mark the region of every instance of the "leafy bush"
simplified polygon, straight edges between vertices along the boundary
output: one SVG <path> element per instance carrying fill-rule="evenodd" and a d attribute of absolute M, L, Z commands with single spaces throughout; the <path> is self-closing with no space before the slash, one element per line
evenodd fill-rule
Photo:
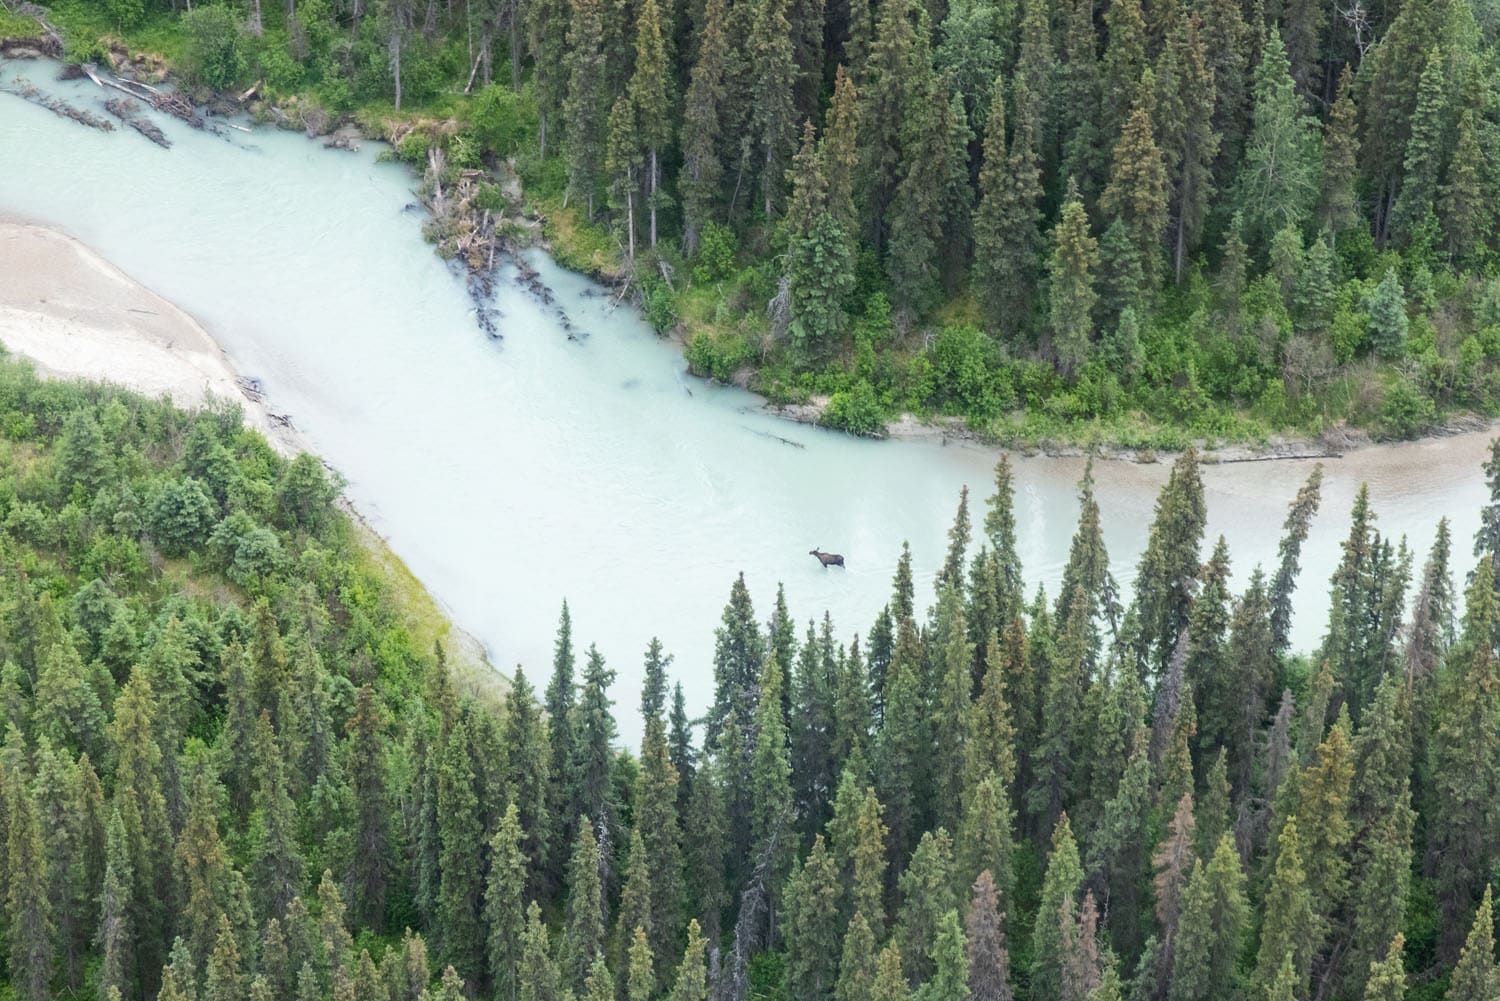
<path fill-rule="evenodd" d="M 690 369 L 693 373 L 727 383 L 732 381 L 737 371 L 750 362 L 754 355 L 752 347 L 743 336 L 736 334 L 715 335 L 707 332 L 700 332 L 692 338 L 687 347 L 686 354 Z"/>
<path fill-rule="evenodd" d="M 711 222 L 706 224 L 700 236 L 697 261 L 693 272 L 694 280 L 703 283 L 720 280 L 727 277 L 732 273 L 738 249 L 738 237 L 731 227 Z"/>
<path fill-rule="evenodd" d="M 1436 410 L 1433 402 L 1406 379 L 1398 378 L 1385 394 L 1380 413 L 1380 424 L 1387 435 L 1398 438 L 1411 438 L 1430 428 L 1436 421 Z"/>
<path fill-rule="evenodd" d="M 832 395 L 820 421 L 823 425 L 858 435 L 869 436 L 883 435 L 885 428 L 885 412 L 874 390 L 867 381 L 860 379 L 849 389 L 836 392 Z"/>
<path fill-rule="evenodd" d="M 518 94 L 505 85 L 492 84 L 479 92 L 470 107 L 469 127 L 472 134 L 484 148 L 502 158 L 508 158 L 535 144 L 538 128 L 537 109 L 529 88 Z"/>
<path fill-rule="evenodd" d="M 993 416 L 1011 402 L 992 377 L 992 367 L 995 353 L 993 344 L 978 328 L 966 324 L 947 326 L 941 329 L 926 353 L 932 365 L 925 400 L 931 406 L 946 408 L 973 418 L 982 419 Z"/>
<path fill-rule="evenodd" d="M 646 274 L 641 279 L 642 310 L 645 318 L 657 333 L 664 334 L 673 329 L 678 323 L 678 315 L 674 293 L 661 278 L 654 274 Z"/>
<path fill-rule="evenodd" d="M 224 89 L 240 81 L 246 73 L 246 58 L 243 48 L 239 20 L 229 7 L 215 5 L 201 5 L 181 15 L 187 39 L 186 69 L 189 80 L 216 89 Z"/>

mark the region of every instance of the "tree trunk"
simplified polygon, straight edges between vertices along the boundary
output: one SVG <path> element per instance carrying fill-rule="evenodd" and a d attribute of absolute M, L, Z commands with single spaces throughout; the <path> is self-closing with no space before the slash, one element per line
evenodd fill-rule
<path fill-rule="evenodd" d="M 296 0 L 288 0 L 287 15 L 289 21 L 296 17 Z"/>
<path fill-rule="evenodd" d="M 654 249 L 657 244 L 657 211 L 659 176 L 658 150 L 654 145 L 650 152 L 649 205 L 650 246 Z"/>
<path fill-rule="evenodd" d="M 628 259 L 633 261 L 635 253 L 635 223 L 633 177 L 633 170 L 627 174 L 627 239 Z"/>
<path fill-rule="evenodd" d="M 250 32 L 258 37 L 263 34 L 263 30 L 261 0 L 253 0 L 251 20 L 247 28 Z"/>
<path fill-rule="evenodd" d="M 521 70 L 522 50 L 520 29 L 517 23 L 519 11 L 513 7 L 510 19 L 509 31 L 510 43 L 511 79 L 513 92 L 521 92 Z"/>
<path fill-rule="evenodd" d="M 394 89 L 394 105 L 396 110 L 400 111 L 402 96 L 401 69 L 401 54 L 402 46 L 401 33 L 399 29 L 394 29 L 390 35 L 389 48 L 392 66 Z"/>

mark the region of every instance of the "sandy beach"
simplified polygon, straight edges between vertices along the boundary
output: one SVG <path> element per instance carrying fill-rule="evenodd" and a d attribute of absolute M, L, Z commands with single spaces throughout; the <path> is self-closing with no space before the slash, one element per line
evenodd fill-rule
<path fill-rule="evenodd" d="M 226 355 L 193 317 L 141 285 L 80 242 L 61 232 L 21 220 L 0 217 L 0 342 L 10 353 L 28 358 L 45 377 L 109 382 L 153 397 L 166 396 L 181 407 L 197 407 L 216 400 L 233 402 L 242 407 L 247 423 L 262 431 L 278 448 L 290 454 L 303 447 L 292 430 L 274 419 L 266 407 L 243 390 Z"/>

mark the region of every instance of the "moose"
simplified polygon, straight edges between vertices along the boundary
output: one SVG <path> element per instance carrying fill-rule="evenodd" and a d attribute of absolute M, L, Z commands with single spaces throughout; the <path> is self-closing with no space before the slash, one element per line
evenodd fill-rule
<path fill-rule="evenodd" d="M 844 569 L 844 557 L 839 554 L 825 552 L 815 548 L 809 553 L 817 558 L 825 569 L 830 566 L 837 566 Z"/>

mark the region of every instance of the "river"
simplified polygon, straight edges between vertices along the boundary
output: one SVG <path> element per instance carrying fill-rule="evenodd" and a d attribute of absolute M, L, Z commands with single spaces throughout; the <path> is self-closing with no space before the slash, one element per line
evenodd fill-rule
<path fill-rule="evenodd" d="M 872 442 L 783 421 L 762 411 L 757 396 L 691 378 L 677 349 L 584 280 L 537 254 L 531 259 L 558 302 L 546 307 L 510 280 L 498 287 L 500 342 L 479 333 L 462 283 L 422 240 L 410 172 L 376 160 L 375 143 L 356 153 L 326 150 L 298 134 L 265 129 L 217 136 L 156 116 L 175 148 L 163 151 L 129 129 L 102 134 L 0 93 L 0 210 L 65 229 L 204 323 L 243 374 L 261 379 L 273 409 L 290 414 L 309 443 L 346 477 L 351 501 L 504 670 L 522 663 L 535 683 L 544 685 L 560 603 L 570 601 L 578 641 L 595 642 L 620 675 L 614 691 L 623 738 L 634 740 L 641 655 L 652 634 L 664 640 L 692 710 L 706 706 L 712 691 L 712 636 L 734 575 L 744 572 L 763 618 L 781 581 L 794 615 L 804 621 L 830 610 L 842 639 L 865 629 L 885 600 L 902 539 L 913 546 L 920 590 L 928 594 L 962 485 L 970 486 L 979 523 L 996 453 L 941 441 Z M 1305 649 L 1319 641 L 1326 616 L 1326 588 L 1356 489 L 1368 481 L 1382 532 L 1406 535 L 1421 560 L 1443 515 L 1452 520 L 1461 575 L 1486 491 L 1481 468 L 1489 436 L 1472 435 L 1370 449 L 1327 463 L 1323 503 L 1305 548 L 1293 642 Z M 1272 565 L 1285 509 L 1312 463 L 1276 461 L 1206 467 L 1210 535 L 1226 535 L 1241 584 L 1256 563 Z M 1016 458 L 1019 545 L 1029 581 L 1055 588 L 1074 526 L 1081 459 Z M 1105 462 L 1094 471 L 1115 576 L 1130 582 L 1168 466 Z M 54 83 L 54 63 L 0 63 L 0 79 L 21 75 L 102 115 L 101 92 L 88 82 Z M 808 551 L 816 546 L 846 555 L 847 570 L 824 570 Z M 582 336 L 569 340 L 558 307 Z"/>

